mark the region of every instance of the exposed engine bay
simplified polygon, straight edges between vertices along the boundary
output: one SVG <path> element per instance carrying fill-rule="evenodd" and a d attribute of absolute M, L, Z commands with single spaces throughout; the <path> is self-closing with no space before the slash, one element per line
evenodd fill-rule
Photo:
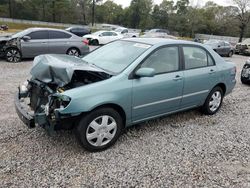
<path fill-rule="evenodd" d="M 11 38 L 10 36 L 6 36 L 4 37 L 0 37 L 0 56 L 3 56 L 5 54 L 5 50 L 8 48 L 12 47 L 19 48 L 17 49 L 21 50 L 21 42 L 20 40 L 22 39 L 18 38 Z"/>
<path fill-rule="evenodd" d="M 106 72 L 99 68 L 82 61 L 80 58 L 63 56 L 66 61 L 61 61 L 62 55 L 43 55 L 35 58 L 33 67 L 31 71 L 32 78 L 23 84 L 19 89 L 19 100 L 21 105 L 26 107 L 26 109 L 30 115 L 34 116 L 35 122 L 45 127 L 47 125 L 56 125 L 59 118 L 57 112 L 56 114 L 56 109 L 65 108 L 69 104 L 71 99 L 67 96 L 63 95 L 64 91 L 72 89 L 108 79 L 113 75 Z M 73 58 L 74 62 L 70 60 Z M 27 105 L 29 109 L 27 110 Z"/>

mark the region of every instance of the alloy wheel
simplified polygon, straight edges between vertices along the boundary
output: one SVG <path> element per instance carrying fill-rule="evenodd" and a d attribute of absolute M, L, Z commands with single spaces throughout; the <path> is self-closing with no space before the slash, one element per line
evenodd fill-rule
<path fill-rule="evenodd" d="M 6 56 L 7 61 L 11 62 L 15 62 L 16 63 L 20 61 L 21 57 L 21 55 L 19 51 L 15 49 L 10 49 L 12 50 L 7 51 Z"/>
<path fill-rule="evenodd" d="M 73 56 L 79 57 L 80 55 L 77 49 L 70 49 L 67 54 Z"/>

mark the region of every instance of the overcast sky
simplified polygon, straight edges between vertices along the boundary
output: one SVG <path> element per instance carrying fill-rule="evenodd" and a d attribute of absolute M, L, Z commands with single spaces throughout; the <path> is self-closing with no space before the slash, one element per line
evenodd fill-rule
<path fill-rule="evenodd" d="M 230 0 L 211 0 L 218 4 L 224 6 L 232 5 L 232 1 Z M 210 0 L 190 0 L 190 3 L 195 6 L 198 5 L 198 6 L 202 6 L 208 1 Z M 123 6 L 124 7 L 126 7 L 130 5 L 131 0 L 113 0 L 114 2 Z M 163 1 L 161 0 L 153 0 L 155 4 L 159 4 Z M 177 0 L 173 0 L 175 1 Z"/>

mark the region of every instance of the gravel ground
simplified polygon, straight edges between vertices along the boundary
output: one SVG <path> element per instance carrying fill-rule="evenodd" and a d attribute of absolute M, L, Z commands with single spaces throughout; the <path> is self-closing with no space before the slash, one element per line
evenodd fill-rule
<path fill-rule="evenodd" d="M 237 84 L 232 94 L 226 97 L 221 110 L 214 116 L 205 116 L 200 114 L 198 110 L 189 111 L 150 121 L 133 127 L 126 131 L 112 148 L 99 153 L 89 153 L 80 147 L 71 131 L 61 131 L 50 138 L 42 128 L 29 129 L 20 121 L 15 112 L 13 102 L 13 96 L 19 84 L 29 77 L 30 61 L 26 61 L 19 64 L 0 62 L 0 115 L 0 187 L 236 187 L 250 187 L 250 111 L 250 87 L 241 84 L 239 78 L 240 71 L 247 57 L 234 55 L 232 59 L 238 66 Z"/>

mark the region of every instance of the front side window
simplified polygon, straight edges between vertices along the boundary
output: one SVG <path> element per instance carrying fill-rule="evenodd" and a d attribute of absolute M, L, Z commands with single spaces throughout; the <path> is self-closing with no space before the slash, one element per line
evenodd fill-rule
<path fill-rule="evenodd" d="M 160 49 L 156 51 L 152 54 L 145 60 L 141 66 L 142 67 L 152 68 L 155 70 L 156 74 L 166 73 L 169 72 L 178 71 L 179 69 L 179 56 L 178 47 L 163 47 L 165 48 L 160 48 Z"/>
<path fill-rule="evenodd" d="M 183 47 L 184 58 L 185 64 L 185 69 L 189 69 L 200 68 L 214 65 L 214 62 L 210 55 L 204 50 L 198 47 Z"/>
<path fill-rule="evenodd" d="M 35 31 L 33 32 L 32 32 L 26 36 L 28 36 L 32 39 L 30 40 L 37 40 L 48 39 L 49 38 L 48 33 L 48 31 Z"/>
<path fill-rule="evenodd" d="M 111 35 L 112 36 L 117 36 L 117 33 L 112 32 Z"/>

